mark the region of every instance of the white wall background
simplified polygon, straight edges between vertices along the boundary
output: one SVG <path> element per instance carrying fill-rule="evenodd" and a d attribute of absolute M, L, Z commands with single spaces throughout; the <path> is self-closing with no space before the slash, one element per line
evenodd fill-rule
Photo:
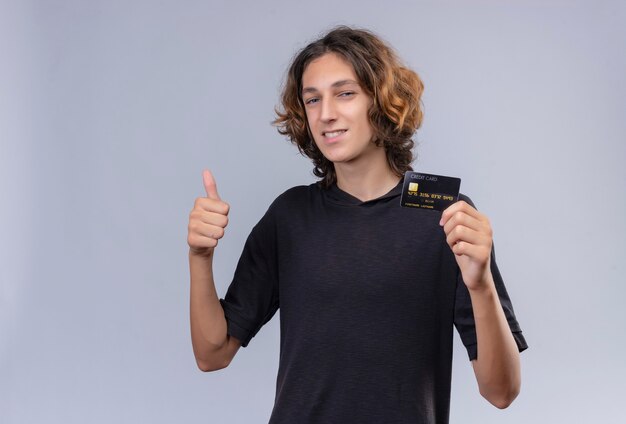
<path fill-rule="evenodd" d="M 205 375 L 195 368 L 188 327 L 187 219 L 195 198 L 203 194 L 201 172 L 205 166 L 213 169 L 222 197 L 232 204 L 231 223 L 217 254 L 218 291 L 224 294 L 247 234 L 276 195 L 293 185 L 312 183 L 311 165 L 270 126 L 284 71 L 293 54 L 321 32 L 340 22 L 370 28 L 388 40 L 425 81 L 425 123 L 418 135 L 418 170 L 462 177 L 462 188 L 493 221 L 499 263 L 531 349 L 523 354 L 523 392 L 510 408 L 501 412 L 480 399 L 466 354 L 457 342 L 454 369 L 451 421 L 473 423 L 624 422 L 626 319 L 624 314 L 626 105 L 626 9 L 624 1 L 350 1 L 140 1 L 0 1 L 0 422 L 5 423 L 79 423 L 266 422 L 272 407 L 278 356 L 278 319 L 267 325 L 227 370 Z"/>

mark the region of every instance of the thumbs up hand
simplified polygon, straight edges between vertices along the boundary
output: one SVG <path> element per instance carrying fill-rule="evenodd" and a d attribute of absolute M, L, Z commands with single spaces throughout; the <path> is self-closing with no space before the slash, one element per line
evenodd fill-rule
<path fill-rule="evenodd" d="M 206 191 L 207 197 L 198 197 L 195 201 L 194 206 L 190 214 L 188 229 L 188 243 L 192 254 L 209 257 L 211 256 L 218 242 L 224 235 L 225 228 L 228 223 L 228 219 L 229 205 L 221 200 L 218 193 L 215 181 L 210 171 L 204 169 L 203 174 L 204 187 Z"/>

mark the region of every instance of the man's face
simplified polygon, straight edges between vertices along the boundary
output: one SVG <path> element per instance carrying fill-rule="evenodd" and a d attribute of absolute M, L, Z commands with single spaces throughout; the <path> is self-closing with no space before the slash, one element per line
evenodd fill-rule
<path fill-rule="evenodd" d="M 305 69 L 302 79 L 302 95 L 309 127 L 317 146 L 325 157 L 333 163 L 348 163 L 364 158 L 377 147 L 373 142 L 373 130 L 368 118 L 368 110 L 372 103 L 372 99 L 360 86 L 352 66 L 340 56 L 334 53 L 328 53 L 311 62 Z"/>

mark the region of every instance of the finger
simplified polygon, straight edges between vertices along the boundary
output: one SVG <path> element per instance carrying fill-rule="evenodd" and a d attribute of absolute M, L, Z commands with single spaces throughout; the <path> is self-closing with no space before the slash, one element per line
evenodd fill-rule
<path fill-rule="evenodd" d="M 201 238 L 208 238 L 217 240 L 222 238 L 225 233 L 225 228 L 201 222 L 196 222 L 189 225 L 190 226 L 189 232 L 198 236 Z"/>
<path fill-rule="evenodd" d="M 218 239 L 209 238 L 193 233 L 189 233 L 187 241 L 190 247 L 194 249 L 200 249 L 215 248 L 218 243 Z"/>
<path fill-rule="evenodd" d="M 212 174 L 209 170 L 203 170 L 203 181 L 206 193 L 208 198 L 214 199 L 221 200 L 217 191 L 215 180 Z"/>
<path fill-rule="evenodd" d="M 205 224 L 214 225 L 223 228 L 227 227 L 228 221 L 228 217 L 223 214 L 215 212 L 206 212 L 198 215 L 199 220 Z"/>
<path fill-rule="evenodd" d="M 209 212 L 213 212 L 224 215 L 228 215 L 230 207 L 228 203 L 220 200 L 203 197 L 198 197 L 195 201 L 194 206 L 194 210 L 199 209 Z"/>
<path fill-rule="evenodd" d="M 464 226 L 472 229 L 478 231 L 485 230 L 485 224 L 481 221 L 474 217 L 469 215 L 463 211 L 458 211 L 448 219 L 443 228 L 445 233 L 448 234 L 457 226 Z"/>
<path fill-rule="evenodd" d="M 479 219 L 482 215 L 473 207 L 466 202 L 461 200 L 454 203 L 444 210 L 439 224 L 443 227 L 449 219 L 458 211 L 463 211 L 469 215 L 475 217 Z"/>
<path fill-rule="evenodd" d="M 468 243 L 474 245 L 484 245 L 488 244 L 488 238 L 483 234 L 479 232 L 463 226 L 456 226 L 446 237 L 446 241 L 451 248 L 456 244 L 460 242 Z"/>
<path fill-rule="evenodd" d="M 445 226 L 445 225 L 452 216 L 458 211 L 461 206 L 461 201 L 457 201 L 445 209 L 442 214 L 439 224 L 441 226 Z"/>
<path fill-rule="evenodd" d="M 479 246 L 475 245 L 462 241 L 461 241 L 450 247 L 453 253 L 458 256 L 464 255 L 471 258 L 486 258 L 487 262 L 489 260 L 489 256 L 484 246 Z"/>

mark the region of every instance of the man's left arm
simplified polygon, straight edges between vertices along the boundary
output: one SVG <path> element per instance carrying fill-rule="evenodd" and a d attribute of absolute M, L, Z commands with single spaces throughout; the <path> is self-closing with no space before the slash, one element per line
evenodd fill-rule
<path fill-rule="evenodd" d="M 495 283 L 491 272 L 492 230 L 488 218 L 464 201 L 458 201 L 444 211 L 440 222 L 446 235 L 446 240 L 453 252 L 470 295 L 475 322 L 478 356 L 472 362 L 481 395 L 496 407 L 505 408 L 510 405 L 520 392 L 521 380 L 519 350 L 508 324 L 495 287 Z"/>

